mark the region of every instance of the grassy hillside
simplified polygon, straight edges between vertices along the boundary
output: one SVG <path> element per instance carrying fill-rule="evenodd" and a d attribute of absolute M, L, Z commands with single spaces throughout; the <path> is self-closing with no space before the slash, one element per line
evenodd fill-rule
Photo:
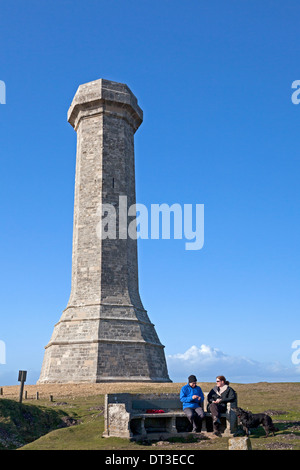
<path fill-rule="evenodd" d="M 228 448 L 228 438 L 194 439 L 192 435 L 188 440 L 183 441 L 176 439 L 158 443 L 143 442 L 143 443 L 130 442 L 126 439 L 102 437 L 104 426 L 103 412 L 105 392 L 130 391 L 134 393 L 153 392 L 178 392 L 183 384 L 111 384 L 106 386 L 102 384 L 58 386 L 39 386 L 40 401 L 34 399 L 37 385 L 27 387 L 29 397 L 21 406 L 18 402 L 18 387 L 4 387 L 4 395 L 0 399 L 0 449 L 7 449 L 18 448 L 24 450 L 144 450 L 156 449 L 181 450 L 220 450 Z M 251 440 L 252 448 L 264 450 L 300 450 L 300 383 L 258 383 L 256 384 L 231 384 L 238 394 L 239 406 L 254 412 L 269 412 L 280 431 L 273 437 L 264 438 L 264 432 L 261 427 L 254 431 Z M 203 383 L 201 386 L 204 391 L 209 391 L 213 384 Z M 55 401 L 49 402 L 49 396 L 52 392 Z"/>
<path fill-rule="evenodd" d="M 31 404 L 20 404 L 14 400 L 2 399 L 0 401 L 0 449 L 14 449 L 22 446 L 37 439 L 41 436 L 50 432 L 55 429 L 64 427 L 71 421 L 62 409 L 57 410 Z"/>

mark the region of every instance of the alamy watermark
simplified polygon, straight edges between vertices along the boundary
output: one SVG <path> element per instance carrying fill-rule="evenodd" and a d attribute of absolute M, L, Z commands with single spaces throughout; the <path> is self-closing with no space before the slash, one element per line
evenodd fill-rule
<path fill-rule="evenodd" d="M 100 218 L 96 228 L 98 238 L 103 239 L 127 239 L 128 237 L 132 239 L 172 239 L 186 239 L 185 250 L 200 250 L 204 244 L 204 204 L 196 204 L 194 208 L 192 204 L 183 204 L 183 206 L 177 203 L 172 204 L 171 206 L 165 203 L 161 204 L 151 204 L 150 213 L 144 204 L 132 204 L 128 209 L 127 196 L 119 196 L 119 200 L 118 205 L 106 203 L 98 205 L 97 214 Z"/>
<path fill-rule="evenodd" d="M 294 80 L 292 83 L 291 88 L 296 90 L 292 93 L 291 97 L 291 100 L 293 104 L 298 105 L 300 102 L 300 80 Z"/>
<path fill-rule="evenodd" d="M 0 364 L 6 364 L 6 347 L 4 341 L 0 340 Z"/>
<path fill-rule="evenodd" d="M 300 340 L 294 340 L 291 346 L 293 350 L 294 348 L 295 350 L 292 355 L 291 358 L 293 364 L 298 365 L 300 364 Z"/>
<path fill-rule="evenodd" d="M 6 85 L 4 81 L 0 80 L 0 104 L 6 104 Z"/>

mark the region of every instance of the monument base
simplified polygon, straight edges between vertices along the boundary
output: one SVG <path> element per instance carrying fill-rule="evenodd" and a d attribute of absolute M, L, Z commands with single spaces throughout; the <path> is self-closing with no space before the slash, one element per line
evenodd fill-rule
<path fill-rule="evenodd" d="M 40 377 L 37 383 L 82 383 L 121 382 L 171 382 L 168 375 L 164 351 L 164 347 L 159 341 L 153 325 L 148 319 L 146 311 L 129 306 L 98 305 L 91 307 L 84 306 L 68 307 L 64 312 L 61 319 L 55 326 L 53 334 L 49 343 L 46 347 Z"/>
<path fill-rule="evenodd" d="M 78 343 L 50 344 L 46 349 L 40 377 L 37 383 L 93 383 L 116 382 L 171 382 L 167 374 L 163 349 L 163 346 L 159 347 L 145 343 L 137 343 L 132 341 L 127 343 L 110 343 L 106 342 L 90 343 Z M 129 374 L 124 376 L 124 371 Z"/>

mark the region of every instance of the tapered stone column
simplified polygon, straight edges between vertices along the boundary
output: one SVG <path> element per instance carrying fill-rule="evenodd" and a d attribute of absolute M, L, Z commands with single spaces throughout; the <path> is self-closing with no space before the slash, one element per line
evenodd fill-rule
<path fill-rule="evenodd" d="M 69 110 L 68 120 L 77 133 L 77 149 L 75 186 L 71 293 L 68 304 L 54 330 L 49 343 L 46 347 L 39 383 L 97 382 L 116 381 L 147 381 L 170 382 L 163 347 L 140 299 L 138 281 L 137 241 L 128 236 L 127 229 L 130 217 L 126 220 L 124 211 L 120 211 L 120 201 L 129 207 L 136 202 L 135 191 L 134 134 L 142 122 L 143 115 L 135 97 L 126 85 L 101 79 L 79 86 Z M 100 237 L 99 226 L 101 219 L 101 204 L 110 204 L 116 211 L 116 238 Z"/>

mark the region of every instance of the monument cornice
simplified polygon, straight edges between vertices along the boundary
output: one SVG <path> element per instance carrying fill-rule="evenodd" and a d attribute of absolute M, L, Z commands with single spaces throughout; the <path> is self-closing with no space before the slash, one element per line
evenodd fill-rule
<path fill-rule="evenodd" d="M 115 82 L 111 82 L 103 79 L 99 79 L 79 86 L 68 111 L 68 122 L 77 130 L 80 121 L 84 118 L 94 116 L 98 114 L 113 114 L 117 117 L 122 118 L 127 120 L 133 128 L 135 132 L 143 121 L 143 112 L 139 106 L 135 97 L 127 85 Z"/>

